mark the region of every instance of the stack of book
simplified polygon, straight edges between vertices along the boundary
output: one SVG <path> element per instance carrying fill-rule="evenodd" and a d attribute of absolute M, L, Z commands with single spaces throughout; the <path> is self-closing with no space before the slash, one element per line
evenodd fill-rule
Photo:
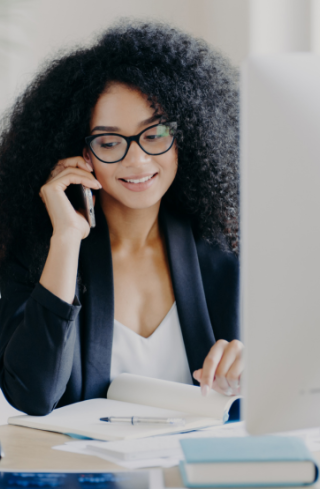
<path fill-rule="evenodd" d="M 198 438 L 180 440 L 185 459 L 180 465 L 180 470 L 184 484 L 188 487 L 211 487 L 262 486 L 293 486 L 313 484 L 318 479 L 318 468 L 310 453 L 301 439 L 292 437 L 272 436 L 264 436 L 262 437 L 224 438 Z"/>

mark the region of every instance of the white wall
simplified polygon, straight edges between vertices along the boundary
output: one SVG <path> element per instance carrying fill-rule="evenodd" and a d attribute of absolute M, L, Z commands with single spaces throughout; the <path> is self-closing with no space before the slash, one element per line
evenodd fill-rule
<path fill-rule="evenodd" d="M 310 42 L 311 46 L 311 50 L 316 54 L 320 55 L 320 0 L 311 0 L 311 40 Z"/>
<path fill-rule="evenodd" d="M 311 4 L 310 0 L 250 0 L 250 52 L 253 54 L 272 54 L 290 52 L 309 51 L 311 46 Z"/>
<path fill-rule="evenodd" d="M 155 0 L 93 0 L 89 1 L 83 0 L 41 0 L 36 9 L 37 27 L 34 38 L 34 45 L 32 57 L 36 62 L 46 56 L 48 51 L 53 51 L 59 46 L 71 46 L 75 43 L 89 42 L 116 19 L 121 16 L 169 21 L 194 35 L 203 37 L 209 42 L 222 48 L 237 65 L 245 55 L 247 47 L 247 34 L 248 0 L 164 0 L 160 2 Z"/>
<path fill-rule="evenodd" d="M 121 16 L 168 21 L 196 36 L 202 37 L 214 46 L 222 50 L 234 64 L 239 65 L 248 52 L 248 10 L 249 0 L 160 0 L 90 0 L 21 0 L 0 0 L 0 8 L 3 1 L 7 5 L 6 9 L 10 12 L 10 18 L 2 22 L 0 17 L 0 30 L 10 40 L 16 43 L 1 50 L 1 33 L 0 37 L 0 112 L 9 105 L 37 71 L 42 62 L 48 57 L 52 57 L 59 49 L 68 49 L 77 44 L 83 45 L 92 42 L 96 36 Z"/>

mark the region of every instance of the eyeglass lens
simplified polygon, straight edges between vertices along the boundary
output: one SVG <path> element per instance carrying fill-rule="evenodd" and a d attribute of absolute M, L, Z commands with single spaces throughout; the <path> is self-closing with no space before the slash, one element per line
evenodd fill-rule
<path fill-rule="evenodd" d="M 108 134 L 97 137 L 91 141 L 91 149 L 98 158 L 106 162 L 114 162 L 122 159 L 127 149 L 127 142 L 123 137 L 113 134 Z M 139 141 L 142 148 L 148 153 L 152 155 L 156 155 L 167 151 L 171 145 L 174 137 L 170 126 L 160 124 L 153 127 L 149 128 L 140 135 Z"/>

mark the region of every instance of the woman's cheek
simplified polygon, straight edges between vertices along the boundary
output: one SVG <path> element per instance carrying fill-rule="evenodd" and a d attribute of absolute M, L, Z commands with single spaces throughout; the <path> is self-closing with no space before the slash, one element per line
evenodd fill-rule
<path fill-rule="evenodd" d="M 175 178 L 177 172 L 178 166 L 178 160 L 176 150 L 166 165 L 163 166 L 163 172 L 166 176 L 166 181 L 168 189 L 173 182 Z"/>
<path fill-rule="evenodd" d="M 101 168 L 101 165 L 94 165 L 94 172 L 97 179 L 102 186 L 105 191 L 110 190 L 112 187 L 112 182 L 115 181 L 114 172 L 113 168 L 108 168 L 112 165 L 106 165 L 108 164 L 103 165 L 107 168 Z"/>

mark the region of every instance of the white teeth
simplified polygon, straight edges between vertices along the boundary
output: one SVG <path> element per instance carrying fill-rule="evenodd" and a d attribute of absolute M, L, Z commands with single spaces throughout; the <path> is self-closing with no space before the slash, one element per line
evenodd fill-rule
<path fill-rule="evenodd" d="M 126 182 L 133 183 L 143 183 L 151 179 L 154 175 L 150 175 L 152 176 L 148 176 L 140 179 L 122 179 L 125 180 Z"/>

